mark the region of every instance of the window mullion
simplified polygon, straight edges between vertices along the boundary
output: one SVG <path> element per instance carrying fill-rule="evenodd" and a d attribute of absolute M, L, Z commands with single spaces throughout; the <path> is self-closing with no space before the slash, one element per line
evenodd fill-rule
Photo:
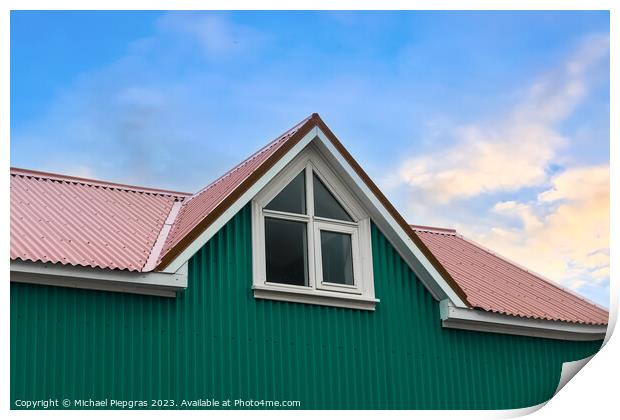
<path fill-rule="evenodd" d="M 308 252 L 309 272 L 309 284 L 313 289 L 317 290 L 316 269 L 317 261 L 315 256 L 314 233 L 314 204 L 313 193 L 312 170 L 312 165 L 308 162 L 305 169 L 306 171 L 306 210 L 309 217 L 307 239 L 308 237 L 308 246 L 307 248 Z"/>
<path fill-rule="evenodd" d="M 310 217 L 310 218 L 314 217 L 314 201 L 313 184 L 312 173 L 313 175 L 312 167 L 309 162 L 306 166 L 306 178 L 305 176 L 306 182 L 306 205 L 307 213 Z"/>

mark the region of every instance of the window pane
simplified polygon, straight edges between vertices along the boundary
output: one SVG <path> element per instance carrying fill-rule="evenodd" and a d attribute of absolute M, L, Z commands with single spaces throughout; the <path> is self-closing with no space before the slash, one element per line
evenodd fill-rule
<path fill-rule="evenodd" d="M 306 286 L 308 285 L 308 263 L 307 240 L 307 223 L 270 218 L 265 219 L 265 239 L 266 269 L 267 281 L 277 283 Z"/>
<path fill-rule="evenodd" d="M 322 264 L 323 282 L 351 285 L 354 285 L 353 276 L 352 243 L 351 235 L 341 233 L 326 231 L 321 231 L 321 246 Z"/>
<path fill-rule="evenodd" d="M 315 214 L 317 216 L 340 220 L 353 221 L 351 218 L 319 178 L 315 174 L 313 177 L 314 200 Z"/>
<path fill-rule="evenodd" d="M 305 171 L 303 171 L 291 181 L 265 208 L 272 210 L 301 214 L 306 214 L 305 182 Z"/>

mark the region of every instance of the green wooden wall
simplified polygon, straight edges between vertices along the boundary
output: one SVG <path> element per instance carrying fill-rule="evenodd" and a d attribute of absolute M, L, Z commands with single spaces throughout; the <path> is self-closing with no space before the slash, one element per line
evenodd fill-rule
<path fill-rule="evenodd" d="M 574 342 L 444 329 L 440 326 L 439 306 L 376 227 L 372 231 L 376 295 L 381 301 L 374 312 L 253 299 L 251 288 L 251 211 L 248 205 L 190 260 L 188 289 L 175 299 L 11 283 L 11 406 L 18 399 L 120 399 L 124 400 L 187 399 L 299 400 L 302 408 L 401 409 L 485 409 L 516 408 L 537 404 L 550 398 L 556 387 L 563 362 L 583 358 L 597 351 L 602 342 Z"/>

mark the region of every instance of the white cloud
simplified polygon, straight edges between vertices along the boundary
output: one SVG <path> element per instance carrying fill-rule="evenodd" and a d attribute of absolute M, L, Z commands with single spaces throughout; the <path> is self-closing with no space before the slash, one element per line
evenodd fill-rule
<path fill-rule="evenodd" d="M 438 203 L 446 203 L 455 199 L 472 197 L 485 193 L 500 191 L 516 191 L 525 187 L 538 186 L 548 180 L 547 167 L 552 163 L 568 140 L 557 130 L 557 124 L 572 114 L 588 92 L 588 72 L 595 66 L 601 63 L 608 53 L 609 37 L 597 35 L 586 38 L 572 56 L 555 70 L 538 78 L 536 82 L 527 89 L 523 99 L 507 115 L 496 122 L 468 124 L 453 129 L 453 144 L 447 148 L 419 156 L 414 156 L 404 161 L 397 173 L 389 177 L 388 185 L 406 184 L 412 188 L 414 194 Z"/>
<path fill-rule="evenodd" d="M 530 205 L 513 201 L 503 201 L 495 204 L 492 210 L 497 213 L 511 216 L 519 218 L 523 222 L 524 230 L 530 231 L 542 227 L 542 223 L 538 216 L 534 212 Z"/>
<path fill-rule="evenodd" d="M 533 270 L 570 288 L 585 290 L 603 304 L 608 296 L 609 265 L 609 164 L 591 165 L 578 164 L 579 155 L 567 160 L 561 152 L 572 141 L 567 130 L 560 131 L 561 124 L 574 114 L 587 96 L 599 73 L 609 71 L 605 66 L 609 48 L 609 36 L 586 37 L 573 54 L 551 71 L 539 77 L 524 92 L 517 104 L 499 120 L 468 124 L 455 128 L 449 145 L 439 150 L 405 159 L 399 169 L 388 178 L 387 185 L 406 195 L 407 206 L 417 223 L 456 227 L 464 235 Z"/>
<path fill-rule="evenodd" d="M 581 200 L 583 196 L 583 191 L 588 191 L 588 194 L 608 194 L 609 170 L 607 166 L 592 167 L 574 168 L 561 174 L 553 179 L 553 188 L 543 192 L 538 195 L 539 201 L 549 203 L 565 200 Z"/>
<path fill-rule="evenodd" d="M 546 180 L 546 167 L 555 155 L 556 150 L 566 141 L 563 137 L 545 125 L 533 122 L 508 122 L 494 128 L 472 125 L 458 128 L 455 133 L 457 140 L 455 145 L 443 151 L 410 159 L 403 163 L 399 172 L 401 181 L 408 184 L 427 199 L 443 203 L 459 198 L 466 198 L 493 191 L 514 191 L 527 186 L 538 185 Z"/>
<path fill-rule="evenodd" d="M 485 233 L 472 233 L 474 238 L 500 253 L 525 264 L 533 270 L 573 288 L 578 288 L 587 283 L 598 283 L 607 279 L 609 274 L 609 166 L 599 165 L 570 169 L 553 177 L 551 181 L 551 188 L 538 195 L 537 199 L 527 203 L 514 201 L 496 203 L 493 208 L 494 212 L 509 218 L 516 218 L 522 222 L 522 228 L 493 227 Z"/>
<path fill-rule="evenodd" d="M 192 42 L 196 42 L 202 47 L 203 53 L 207 56 L 213 56 L 220 57 L 233 54 L 251 51 L 265 42 L 265 35 L 250 27 L 235 24 L 223 17 L 221 13 L 197 13 L 175 12 L 166 14 L 158 21 L 157 25 L 160 31 L 189 37 Z"/>

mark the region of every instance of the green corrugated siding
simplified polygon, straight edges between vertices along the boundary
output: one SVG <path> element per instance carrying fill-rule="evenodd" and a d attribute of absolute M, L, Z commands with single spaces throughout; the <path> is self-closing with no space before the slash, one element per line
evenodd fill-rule
<path fill-rule="evenodd" d="M 598 350 L 602 342 L 572 342 L 444 329 L 440 325 L 439 306 L 378 229 L 373 226 L 372 237 L 376 294 L 381 300 L 374 312 L 253 299 L 251 288 L 251 213 L 248 205 L 190 260 L 188 289 L 175 299 L 11 283 L 11 405 L 17 399 L 78 398 L 139 400 L 162 399 L 249 399 L 300 400 L 303 408 L 382 408 L 467 409 L 514 408 L 537 404 L 551 397 L 559 378 L 562 362 L 583 358 Z"/>

